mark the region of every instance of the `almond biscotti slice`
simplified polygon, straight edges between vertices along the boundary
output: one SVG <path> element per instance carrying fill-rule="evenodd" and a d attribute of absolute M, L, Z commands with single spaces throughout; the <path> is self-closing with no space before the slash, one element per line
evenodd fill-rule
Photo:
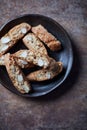
<path fill-rule="evenodd" d="M 22 23 L 14 27 L 6 34 L 0 39 L 0 56 L 4 54 L 12 47 L 17 43 L 17 41 L 21 39 L 31 28 L 32 27 L 28 24 L 26 23 Z"/>
<path fill-rule="evenodd" d="M 49 66 L 50 62 L 49 56 L 48 55 L 44 55 L 40 53 L 35 52 L 31 50 L 21 50 L 13 54 L 14 57 L 19 58 L 28 62 L 32 64 L 36 65 L 40 67 L 47 68 Z"/>
<path fill-rule="evenodd" d="M 14 86 L 19 92 L 24 94 L 25 93 L 29 93 L 31 89 L 31 88 L 30 84 L 25 76 L 17 64 L 12 56 L 8 53 L 8 54 L 5 55 L 5 65 L 10 78 Z"/>
<path fill-rule="evenodd" d="M 26 47 L 31 50 L 36 51 L 37 51 L 42 54 L 45 55 L 43 54 L 47 54 L 47 51 L 45 47 L 41 41 L 32 33 L 28 33 L 23 39 L 23 41 Z"/>
<path fill-rule="evenodd" d="M 17 63 L 20 68 L 30 68 L 34 67 L 34 65 L 29 63 L 24 60 L 17 58 L 15 58 L 16 63 Z M 5 65 L 5 62 L 4 61 L 5 55 L 2 55 L 0 58 L 0 66 Z"/>
<path fill-rule="evenodd" d="M 9 36 L 10 34 L 11 39 L 16 40 L 18 40 L 22 38 L 31 28 L 31 26 L 27 23 L 22 23 L 14 27 L 9 31 Z"/>
<path fill-rule="evenodd" d="M 52 79 L 59 74 L 61 74 L 59 73 L 63 70 L 63 66 L 62 62 L 58 62 L 51 60 L 52 61 L 49 68 L 47 69 L 43 69 L 32 72 L 31 73 L 27 75 L 27 79 L 31 81 L 43 81 Z"/>
<path fill-rule="evenodd" d="M 39 25 L 35 27 L 32 27 L 32 32 L 42 41 L 51 49 L 49 50 L 56 51 L 57 51 L 61 49 L 61 45 L 60 41 L 56 39 L 53 35 L 46 30 L 42 25 Z"/>

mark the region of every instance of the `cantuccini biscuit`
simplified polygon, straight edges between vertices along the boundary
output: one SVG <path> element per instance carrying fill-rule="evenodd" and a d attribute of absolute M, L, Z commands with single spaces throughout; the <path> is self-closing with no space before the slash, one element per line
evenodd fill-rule
<path fill-rule="evenodd" d="M 41 25 L 36 25 L 38 26 L 32 27 L 32 32 L 42 41 L 51 49 L 49 50 L 56 51 L 57 51 L 61 49 L 61 44 L 59 40 L 58 40 L 50 33 Z"/>
<path fill-rule="evenodd" d="M 17 63 L 20 68 L 30 68 L 34 67 L 34 65 L 29 63 L 24 60 L 17 58 L 15 58 L 16 63 Z M 3 56 L 0 56 L 0 66 L 5 65 L 4 59 L 5 57 L 5 55 L 1 55 Z"/>
<path fill-rule="evenodd" d="M 26 23 L 22 23 L 14 27 L 6 34 L 0 39 L 0 56 L 4 54 L 13 46 L 15 45 L 13 44 L 16 44 L 18 40 L 20 40 L 31 28 L 32 27 L 28 24 Z"/>
<path fill-rule="evenodd" d="M 21 50 L 17 52 L 12 55 L 17 58 L 17 57 L 26 61 L 32 64 L 36 65 L 40 67 L 47 68 L 49 66 L 50 62 L 49 56 L 48 55 L 44 55 L 40 53 L 32 51 L 33 50 Z"/>
<path fill-rule="evenodd" d="M 23 41 L 26 47 L 31 50 L 35 51 L 39 51 L 37 52 L 44 54 L 42 55 L 47 54 L 47 51 L 45 47 L 41 41 L 32 33 L 28 33 L 23 39 Z"/>
<path fill-rule="evenodd" d="M 62 72 L 63 66 L 62 62 L 56 62 L 55 60 L 51 59 L 51 63 L 48 69 L 43 69 L 32 72 L 31 73 L 27 75 L 27 79 L 29 79 L 31 81 L 43 81 L 52 79 L 59 74 L 60 74 L 61 70 Z"/>
<path fill-rule="evenodd" d="M 11 39 L 16 40 L 18 40 L 22 38 L 31 28 L 31 26 L 27 23 L 22 23 L 14 27 L 8 32 L 11 38 Z"/>
<path fill-rule="evenodd" d="M 5 65 L 10 78 L 14 86 L 19 92 L 24 94 L 25 93 L 29 93 L 31 89 L 31 87 L 28 81 L 23 73 L 17 64 L 12 56 L 8 53 L 8 54 L 5 55 Z"/>

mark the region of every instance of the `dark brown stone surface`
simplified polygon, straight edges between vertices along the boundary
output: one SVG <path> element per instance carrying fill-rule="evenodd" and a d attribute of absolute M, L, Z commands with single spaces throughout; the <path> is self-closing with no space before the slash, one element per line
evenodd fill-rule
<path fill-rule="evenodd" d="M 41 98 L 35 99 L 25 99 L 18 96 L 12 93 L 5 88 L 1 85 L 0 86 L 0 130 L 87 130 L 87 0 L 0 0 L 0 26 L 6 22 L 10 19 L 21 14 L 31 13 L 35 13 L 42 14 L 48 16 L 52 18 L 58 22 L 66 29 L 70 36 L 71 37 L 74 51 L 75 59 L 73 67 L 71 74 L 65 83 L 61 88 L 54 91 L 53 93 Z"/>

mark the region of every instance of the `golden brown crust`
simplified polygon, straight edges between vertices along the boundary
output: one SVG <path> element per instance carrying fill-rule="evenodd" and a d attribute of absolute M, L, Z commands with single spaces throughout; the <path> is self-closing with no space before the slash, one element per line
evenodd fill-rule
<path fill-rule="evenodd" d="M 35 51 L 39 51 L 38 52 L 43 54 L 44 55 L 45 54 L 46 56 L 47 52 L 47 51 L 45 47 L 41 41 L 32 33 L 30 33 L 26 35 L 23 39 L 23 41 L 26 47 L 31 50 Z"/>
<path fill-rule="evenodd" d="M 35 27 L 32 27 L 32 32 L 42 41 L 53 51 L 57 51 L 61 49 L 61 44 L 59 40 L 58 40 L 50 33 L 41 25 L 39 25 Z"/>
<path fill-rule="evenodd" d="M 62 62 L 57 62 L 53 59 L 51 59 L 51 63 L 49 68 L 45 69 L 43 69 L 32 72 L 28 75 L 27 74 L 27 79 L 31 81 L 43 81 L 52 79 L 59 74 L 60 74 L 63 69 L 63 65 Z"/>
<path fill-rule="evenodd" d="M 42 67 L 47 68 L 49 66 L 50 62 L 48 55 L 44 55 L 40 53 L 34 52 L 30 50 L 21 50 L 13 54 L 14 57 L 19 57 L 17 58 L 22 59 L 32 64 Z"/>
<path fill-rule="evenodd" d="M 23 73 L 19 67 L 16 63 L 13 57 L 9 54 L 9 53 L 5 55 L 5 65 L 10 78 L 14 86 L 19 92 L 24 94 L 25 93 L 29 93 L 31 89 L 31 87 L 28 81 Z"/>
<path fill-rule="evenodd" d="M 16 44 L 19 39 L 20 39 L 30 30 L 31 26 L 29 24 L 25 23 L 22 23 L 14 27 L 6 34 L 0 39 L 0 56 L 4 54 L 12 47 Z"/>

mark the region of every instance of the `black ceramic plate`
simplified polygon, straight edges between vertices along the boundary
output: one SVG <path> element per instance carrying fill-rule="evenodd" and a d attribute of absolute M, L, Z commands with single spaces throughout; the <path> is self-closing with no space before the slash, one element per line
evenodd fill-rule
<path fill-rule="evenodd" d="M 31 83 L 33 90 L 33 92 L 29 94 L 25 94 L 23 95 L 18 92 L 14 87 L 11 82 L 9 78 L 5 68 L 4 65 L 2 68 L 0 65 L 0 81 L 3 85 L 4 86 L 14 93 L 25 97 L 36 97 L 44 95 L 50 92 L 61 85 L 64 82 L 68 75 L 70 71 L 72 66 L 73 58 L 72 49 L 70 40 L 67 34 L 63 28 L 56 22 L 50 18 L 48 17 L 36 14 L 31 14 L 27 15 L 21 16 L 10 21 L 3 26 L 1 27 L 0 32 L 0 37 L 1 37 L 9 31 L 7 30 L 9 30 L 16 25 L 22 23 L 22 22 L 26 22 L 30 24 L 31 26 L 35 26 L 39 24 L 43 25 L 44 27 L 58 39 L 61 41 L 62 45 L 62 49 L 58 52 L 53 52 L 51 51 L 47 48 L 49 56 L 50 56 L 59 61 L 63 62 L 63 64 L 64 68 L 62 73 L 52 80 L 47 81 L 43 82 L 33 82 Z M 17 45 L 13 47 L 10 51 L 10 53 L 13 53 L 18 50 L 21 49 L 25 48 L 25 46 L 23 45 L 21 40 L 20 40 Z M 29 71 L 30 70 L 28 70 L 23 70 L 26 76 Z"/>

